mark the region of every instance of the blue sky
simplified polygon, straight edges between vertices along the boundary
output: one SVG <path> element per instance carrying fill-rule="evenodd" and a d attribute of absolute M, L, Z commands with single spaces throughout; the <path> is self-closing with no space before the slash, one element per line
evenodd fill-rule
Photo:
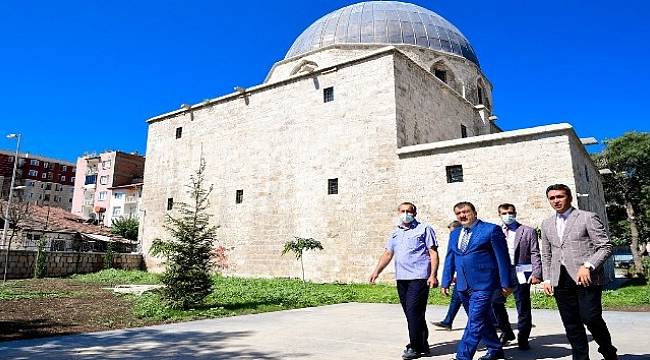
<path fill-rule="evenodd" d="M 176 0 L 138 1 L 9 1 L 0 3 L 0 32 L 3 36 L 0 48 L 0 133 L 19 132 L 23 134 L 22 150 L 72 161 L 83 153 L 111 149 L 144 153 L 146 144 L 146 118 L 178 108 L 181 103 L 194 103 L 231 92 L 234 86 L 251 86 L 261 83 L 274 62 L 282 59 L 296 37 L 318 17 L 355 1 L 256 1 L 236 2 Z M 485 73 L 494 85 L 494 107 L 504 130 L 561 122 L 572 122 L 580 136 L 594 136 L 600 139 L 612 138 L 631 130 L 650 131 L 648 109 L 650 90 L 650 26 L 646 18 L 650 8 L 650 2 L 644 0 L 602 1 L 477 1 L 440 0 L 414 2 L 438 13 L 456 25 L 473 44 Z M 0 149 L 11 149 L 16 145 L 3 137 L 0 141 Z"/>

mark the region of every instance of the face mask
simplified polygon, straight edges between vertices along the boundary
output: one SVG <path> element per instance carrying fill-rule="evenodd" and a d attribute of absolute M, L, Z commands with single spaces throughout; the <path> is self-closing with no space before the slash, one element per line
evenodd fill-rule
<path fill-rule="evenodd" d="M 516 220 L 516 215 L 512 214 L 504 214 L 506 215 L 501 215 L 501 218 L 504 223 L 504 224 L 509 225 L 515 222 Z"/>
<path fill-rule="evenodd" d="M 406 212 L 400 214 L 400 219 L 403 223 L 407 224 L 412 222 L 414 219 L 414 218 L 413 214 Z"/>

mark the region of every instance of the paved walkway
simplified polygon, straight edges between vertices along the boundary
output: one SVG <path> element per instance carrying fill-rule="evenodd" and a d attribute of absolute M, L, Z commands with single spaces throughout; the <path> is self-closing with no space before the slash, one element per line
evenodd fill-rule
<path fill-rule="evenodd" d="M 352 303 L 296 310 L 131 329 L 0 343 L 0 358 L 5 359 L 199 359 L 316 359 L 320 360 L 399 359 L 407 337 L 405 322 L 399 305 Z M 622 360 L 650 360 L 650 313 L 606 312 L 605 317 Z M 522 352 L 513 347 L 508 347 L 505 352 L 509 358 L 518 360 L 547 359 L 571 359 L 559 316 L 555 311 L 535 310 L 533 315 L 535 326 L 531 341 L 532 351 Z M 436 330 L 430 325 L 431 360 L 452 358 L 466 320 L 461 311 L 454 331 Z M 427 315 L 429 321 L 442 319 L 446 307 L 430 306 Z M 602 359 L 596 352 L 597 345 L 591 342 L 592 360 Z"/>

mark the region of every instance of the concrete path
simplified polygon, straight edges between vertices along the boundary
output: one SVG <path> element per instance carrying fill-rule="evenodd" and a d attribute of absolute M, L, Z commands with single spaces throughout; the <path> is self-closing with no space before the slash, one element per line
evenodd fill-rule
<path fill-rule="evenodd" d="M 304 309 L 141 328 L 0 343 L 0 358 L 5 359 L 253 359 L 305 359 L 332 360 L 399 359 L 407 338 L 405 322 L 400 305 L 351 303 Z M 650 313 L 606 312 L 605 317 L 622 360 L 650 360 Z M 534 325 L 531 342 L 532 351 L 522 352 L 511 346 L 505 350 L 510 359 L 571 359 L 559 317 L 556 311 L 534 310 Z M 437 330 L 430 325 L 431 360 L 450 359 L 453 355 L 467 318 L 460 312 L 453 331 Z M 427 313 L 427 319 L 437 321 L 443 317 L 446 307 L 430 306 Z M 596 343 L 590 342 L 592 359 L 600 360 Z M 511 320 L 515 318 L 511 311 Z"/>

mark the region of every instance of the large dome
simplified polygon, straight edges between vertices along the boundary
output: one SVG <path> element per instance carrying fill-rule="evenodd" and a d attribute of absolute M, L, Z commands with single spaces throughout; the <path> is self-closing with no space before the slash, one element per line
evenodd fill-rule
<path fill-rule="evenodd" d="M 479 66 L 479 62 L 471 45 L 461 32 L 452 24 L 434 12 L 414 4 L 392 1 L 370 1 L 350 5 L 332 12 L 319 19 L 306 29 L 294 42 L 284 58 L 289 58 L 333 44 L 408 44 L 459 55 Z"/>

